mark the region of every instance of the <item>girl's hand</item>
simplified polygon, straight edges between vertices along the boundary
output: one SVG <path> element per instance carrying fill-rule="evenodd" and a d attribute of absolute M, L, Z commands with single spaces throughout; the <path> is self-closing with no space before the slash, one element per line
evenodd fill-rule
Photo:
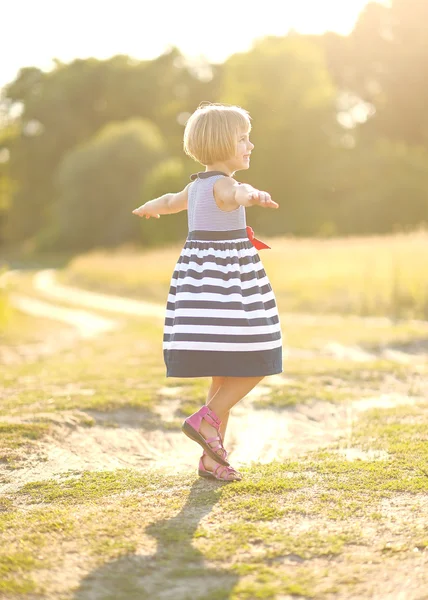
<path fill-rule="evenodd" d="M 254 189 L 252 192 L 249 192 L 249 199 L 252 205 L 257 205 L 264 208 L 279 208 L 278 204 L 272 200 L 270 194 L 266 192 Z"/>
<path fill-rule="evenodd" d="M 147 220 L 151 217 L 156 218 L 160 218 L 160 216 L 153 207 L 152 201 L 150 201 L 133 210 L 132 213 L 140 217 L 145 217 Z"/>

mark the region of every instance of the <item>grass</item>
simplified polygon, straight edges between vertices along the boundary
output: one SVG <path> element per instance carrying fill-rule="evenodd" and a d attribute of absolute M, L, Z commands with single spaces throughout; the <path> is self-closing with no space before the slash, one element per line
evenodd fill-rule
<path fill-rule="evenodd" d="M 411 466 L 427 457 L 419 442 L 426 438 L 426 408 L 414 408 L 410 411 L 412 423 L 402 424 L 405 408 L 368 413 L 355 433 L 355 442 L 385 448 L 392 457 L 386 461 L 348 461 L 339 459 L 333 448 L 280 463 L 245 468 L 246 477 L 242 482 L 227 486 L 197 480 L 193 474 L 171 476 L 159 469 L 149 474 L 130 469 L 107 472 L 84 472 L 76 476 L 24 485 L 12 498 L 13 505 L 0 514 L 0 530 L 3 542 L 0 553 L 3 593 L 53 592 L 56 598 L 68 598 L 71 591 L 79 598 L 87 598 L 93 590 L 106 586 L 110 597 L 139 598 L 143 588 L 156 597 L 167 584 L 181 599 L 184 584 L 193 590 L 193 582 L 197 583 L 194 598 L 278 598 L 280 593 L 322 599 L 333 587 L 345 595 L 371 575 L 370 562 L 382 560 L 383 568 L 413 560 L 414 548 L 426 552 L 428 537 L 425 521 L 420 528 L 412 524 L 410 507 L 418 511 L 418 500 L 428 493 L 428 477 Z M 55 576 L 47 587 L 42 575 L 46 567 L 54 574 L 67 569 L 67 563 L 76 564 L 76 557 L 86 576 L 74 586 Z M 405 500 L 406 511 L 391 518 L 390 507 L 400 498 Z M 354 548 L 364 548 L 364 556 L 354 553 Z M 359 571 L 359 579 L 350 574 Z M 386 423 L 379 417 L 385 413 Z"/>
<path fill-rule="evenodd" d="M 0 265 L 0 335 L 5 328 L 10 318 L 11 309 L 6 282 L 6 278 L 5 280 L 7 270 L 5 267 Z"/>
<path fill-rule="evenodd" d="M 17 359 L 23 354 L 27 356 L 31 353 L 31 348 L 36 349 L 38 345 L 44 344 L 67 331 L 68 327 L 53 320 L 46 318 L 45 319 L 22 314 L 8 303 L 7 310 L 7 318 L 5 317 L 0 325 L 0 346 L 8 349 L 8 355 Z M 0 295 L 0 306 L 2 300 Z"/>
<path fill-rule="evenodd" d="M 75 409 L 112 411 L 125 406 L 151 410 L 158 390 L 164 380 L 164 366 L 160 363 L 162 359 L 161 346 L 161 331 L 158 325 L 151 324 L 149 320 L 142 320 L 128 325 L 116 336 L 88 341 L 83 352 L 76 353 L 74 347 L 65 350 L 59 354 L 49 357 L 45 366 L 39 362 L 12 365 L 6 370 L 0 371 L 0 414 L 16 415 L 37 406 L 39 410 L 70 410 Z"/>
<path fill-rule="evenodd" d="M 144 439 L 148 433 L 178 428 L 181 417 L 200 406 L 209 388 L 207 379 L 166 380 L 162 354 L 162 324 L 146 319 L 124 319 L 122 328 L 94 340 L 86 340 L 36 360 L 19 360 L 0 370 L 0 508 L 0 597 L 7 599 L 42 597 L 66 600 L 158 598 L 167 593 L 178 600 L 241 600 L 295 598 L 380 598 L 398 593 L 412 572 L 412 588 L 404 590 L 409 600 L 419 599 L 426 589 L 424 562 L 428 548 L 428 529 L 425 518 L 428 493 L 428 362 L 417 354 L 407 363 L 398 363 L 381 354 L 386 347 L 423 351 L 427 332 L 417 323 L 370 321 L 370 326 L 355 317 L 326 321 L 288 317 L 281 321 L 291 347 L 305 352 L 286 356 L 281 384 L 257 400 L 258 409 L 292 410 L 294 404 L 326 402 L 348 404 L 366 398 L 397 394 L 415 399 L 415 404 L 362 412 L 345 439 L 323 449 L 267 464 L 246 465 L 243 481 L 229 485 L 198 479 L 195 469 L 175 473 L 160 466 L 133 468 L 81 468 L 42 476 L 45 456 L 41 449 L 41 441 L 54 452 L 63 451 L 62 438 L 78 431 L 87 437 L 95 426 L 98 436 L 114 427 L 119 434 L 134 426 Z M 361 362 L 329 353 L 329 342 L 365 349 L 373 355 Z M 171 397 L 177 410 L 172 422 L 164 423 L 158 413 L 159 406 L 168 407 Z M 33 339 L 43 339 L 44 321 L 32 320 Z M 165 270 L 173 254 L 166 253 L 159 264 Z M 346 459 L 346 450 L 359 450 L 358 459 Z M 154 267 L 145 276 L 161 279 L 160 271 Z M 18 325 L 8 340 L 22 339 Z M 326 246 L 314 244 L 317 252 Z M 163 388 L 174 388 L 169 396 Z"/>
<path fill-rule="evenodd" d="M 387 318 L 373 319 L 368 318 L 364 319 L 354 316 L 346 316 L 334 318 L 317 319 L 313 317 L 306 318 L 291 313 L 282 315 L 281 322 L 284 332 L 286 345 L 298 348 L 324 350 L 329 348 L 333 344 L 340 344 L 356 348 L 361 348 L 370 352 L 379 353 L 385 348 L 392 347 L 397 349 L 409 347 L 417 347 L 418 343 L 426 347 L 428 338 L 428 323 L 411 321 L 396 322 Z"/>
<path fill-rule="evenodd" d="M 311 239 L 277 238 L 270 240 L 271 250 L 261 253 L 261 257 L 273 287 L 281 312 L 339 313 L 350 315 L 366 315 L 389 316 L 393 318 L 426 318 L 428 314 L 428 278 L 424 258 L 428 250 L 428 232 L 422 231 L 409 234 L 329 239 Z M 171 276 L 183 244 L 177 244 L 166 248 L 143 251 L 124 249 L 110 252 L 96 251 L 73 258 L 62 276 L 63 280 L 84 287 L 164 303 L 168 290 Z"/>
<path fill-rule="evenodd" d="M 13 464 L 18 455 L 18 449 L 21 450 L 31 451 L 31 442 L 40 439 L 49 432 L 49 425 L 44 423 L 15 424 L 7 423 L 2 423 L 0 419 L 0 463 L 3 462 Z"/>
<path fill-rule="evenodd" d="M 11 317 L 12 310 L 10 306 L 9 300 L 4 291 L 0 289 L 0 335 L 5 330 L 9 321 Z"/>
<path fill-rule="evenodd" d="M 141 598 L 142 588 L 149 598 L 159 596 L 166 583 L 177 598 L 275 599 L 287 594 L 304 598 L 327 598 L 338 591 L 345 597 L 358 588 L 363 599 L 375 577 L 370 565 L 382 561 L 384 569 L 412 568 L 416 553 L 426 552 L 428 533 L 425 521 L 418 518 L 428 487 L 428 478 L 423 469 L 427 461 L 427 404 L 420 405 L 368 412 L 355 429 L 349 443 L 358 448 L 385 451 L 387 459 L 349 461 L 339 454 L 340 445 L 280 462 L 245 467 L 243 481 L 229 486 L 199 480 L 193 472 L 172 475 L 161 469 L 120 469 L 66 473 L 53 479 L 25 483 L 0 498 L 0 551 L 1 595 L 12 598 L 33 594 L 84 600 L 106 589 L 103 598 Z M 27 414 L 28 423 L 12 424 L 5 420 L 1 426 L 2 442 L 9 452 L 31 451 L 31 445 L 47 433 L 55 434 L 55 419 L 49 420 L 49 412 L 80 411 L 83 425 L 91 425 L 102 411 L 114 421 L 115 410 L 134 407 L 137 413 L 152 415 L 161 384 L 165 385 L 159 341 L 160 325 L 131 320 L 124 329 L 46 358 L 40 363 L 15 365 L 3 376 L 2 410 L 5 417 Z M 286 406 L 290 389 L 298 392 L 292 401 L 301 402 L 308 398 L 321 399 L 331 386 L 350 390 L 342 401 L 359 395 L 364 387 L 377 389 L 392 377 L 391 389 L 413 377 L 413 367 L 377 360 L 364 364 L 327 358 L 319 360 L 296 361 L 287 366 L 287 385 L 270 396 L 277 405 Z M 204 380 L 186 380 L 180 388 L 195 404 L 208 389 Z M 144 383 L 138 391 L 147 400 L 138 405 L 130 390 Z M 174 379 L 173 387 L 184 382 Z M 92 396 L 82 391 L 95 390 Z"/>

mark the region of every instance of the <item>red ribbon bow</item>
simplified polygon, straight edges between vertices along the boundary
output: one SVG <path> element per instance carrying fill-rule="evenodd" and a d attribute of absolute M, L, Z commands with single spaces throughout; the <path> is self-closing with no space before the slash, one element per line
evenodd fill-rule
<path fill-rule="evenodd" d="M 259 250 L 262 249 L 270 249 L 272 248 L 260 240 L 256 238 L 255 238 L 253 229 L 249 226 L 247 226 L 246 229 L 249 238 L 254 247 Z"/>

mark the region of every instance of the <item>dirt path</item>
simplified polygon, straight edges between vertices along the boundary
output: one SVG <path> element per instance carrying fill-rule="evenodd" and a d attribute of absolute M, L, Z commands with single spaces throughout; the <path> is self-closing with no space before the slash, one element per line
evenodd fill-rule
<path fill-rule="evenodd" d="M 152 316 L 163 320 L 165 315 L 165 311 L 164 307 L 157 304 L 116 296 L 86 291 L 75 287 L 62 285 L 56 281 L 55 271 L 51 269 L 41 271 L 36 274 L 33 280 L 34 289 L 50 299 L 63 301 L 85 307 L 117 313 L 124 315 L 141 316 Z"/>
<path fill-rule="evenodd" d="M 140 468 L 161 467 L 169 472 L 193 470 L 201 453 L 200 447 L 191 441 L 180 432 L 158 429 L 146 430 L 145 414 L 132 408 L 106 413 L 72 411 L 60 413 L 37 414 L 37 418 L 54 424 L 53 433 L 37 443 L 21 468 L 10 471 L 0 465 L 0 478 L 7 482 L 0 485 L 0 493 L 11 493 L 27 482 L 57 478 L 70 471 L 94 470 L 99 471 L 133 467 Z M 368 460 L 388 458 L 384 453 L 368 452 L 352 446 L 352 433 L 354 425 L 362 413 L 373 408 L 388 408 L 396 406 L 416 404 L 424 400 L 396 394 L 370 398 L 345 404 L 336 404 L 319 401 L 279 410 L 256 409 L 253 404 L 254 400 L 270 392 L 271 386 L 263 385 L 253 391 L 235 407 L 230 417 L 227 443 L 234 465 L 240 467 L 256 462 L 264 464 L 339 443 L 339 453 L 349 460 Z M 3 422 L 32 423 L 33 419 L 29 414 L 27 418 L 1 418 Z M 88 414 L 94 418 L 96 424 L 90 427 L 81 425 L 82 421 Z M 165 414 L 167 407 L 174 409 L 171 402 L 159 407 L 159 416 Z M 272 376 L 271 385 L 281 385 L 281 376 Z"/>
<path fill-rule="evenodd" d="M 66 308 L 23 295 L 12 294 L 11 299 L 12 305 L 20 311 L 33 316 L 53 319 L 71 325 L 75 328 L 77 336 L 86 339 L 92 338 L 112 330 L 118 327 L 120 324 L 112 319 L 100 316 L 95 313 L 82 310 L 72 309 Z"/>
<path fill-rule="evenodd" d="M 12 301 L 18 309 L 29 314 L 58 320 L 74 327 L 79 337 L 92 337 L 114 329 L 121 325 L 115 320 L 104 316 L 100 317 L 96 312 L 68 309 L 54 305 L 52 301 L 64 302 L 95 311 L 103 311 L 115 313 L 123 316 L 152 317 L 163 321 L 165 314 L 165 307 L 158 304 L 107 294 L 93 292 L 58 283 L 55 269 L 46 269 L 36 273 L 33 278 L 33 287 L 35 291 L 50 302 L 44 302 L 20 295 L 12 295 Z M 357 362 L 367 362 L 380 358 L 403 364 L 407 364 L 419 360 L 424 361 L 427 353 L 424 348 L 419 352 L 411 352 L 385 347 L 375 352 L 354 345 L 350 346 L 336 341 L 332 341 L 316 351 L 295 349 L 288 346 L 284 349 L 286 353 L 303 358 L 312 358 L 316 355 L 329 356 L 339 360 L 349 360 Z M 390 320 L 382 317 L 361 317 L 357 316 L 347 317 L 339 315 L 318 316 L 292 313 L 280 315 L 286 327 L 288 321 L 308 326 L 321 322 L 325 325 L 336 325 L 341 324 L 345 327 L 347 323 L 352 322 L 366 326 L 371 325 L 382 328 L 390 326 Z M 415 320 L 407 322 L 417 327 L 428 334 L 428 322 Z M 12 279 L 20 276 L 18 271 L 7 272 L 3 277 Z"/>

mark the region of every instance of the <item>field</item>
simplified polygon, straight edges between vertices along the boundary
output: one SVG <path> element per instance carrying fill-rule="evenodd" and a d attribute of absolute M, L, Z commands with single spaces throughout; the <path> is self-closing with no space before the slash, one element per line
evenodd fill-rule
<path fill-rule="evenodd" d="M 428 272 L 425 259 L 428 255 L 428 232 L 422 231 L 413 233 L 382 237 L 335 239 L 265 239 L 272 249 L 261 251 L 261 256 L 272 283 L 281 311 L 306 312 L 321 314 L 329 313 L 388 316 L 392 318 L 428 318 Z M 163 303 L 167 294 L 170 277 L 182 245 L 176 245 L 172 247 L 143 252 L 125 248 L 115 252 L 98 251 L 77 257 L 71 261 L 63 275 L 64 279 L 82 286 Z"/>
<path fill-rule="evenodd" d="M 17 272 L 3 291 L 3 303 L 9 307 L 0 329 L 0 599 L 110 600 L 123 599 L 195 600 L 313 599 L 328 600 L 423 600 L 428 598 L 428 322 L 427 234 L 383 238 L 340 240 L 270 240 L 273 249 L 260 254 L 277 296 L 284 336 L 284 373 L 266 379 L 233 410 L 225 445 L 231 452 L 231 462 L 245 474 L 241 483 L 224 484 L 200 479 L 196 471 L 200 451 L 180 430 L 182 420 L 205 401 L 209 382 L 205 379 L 166 379 L 162 355 L 162 313 L 179 246 L 143 254 L 127 248 L 115 253 L 100 252 L 78 257 L 57 273 Z M 109 298 L 81 294 L 78 288 L 133 298 L 134 303 L 115 303 Z M 150 315 L 144 301 L 160 304 Z"/>

